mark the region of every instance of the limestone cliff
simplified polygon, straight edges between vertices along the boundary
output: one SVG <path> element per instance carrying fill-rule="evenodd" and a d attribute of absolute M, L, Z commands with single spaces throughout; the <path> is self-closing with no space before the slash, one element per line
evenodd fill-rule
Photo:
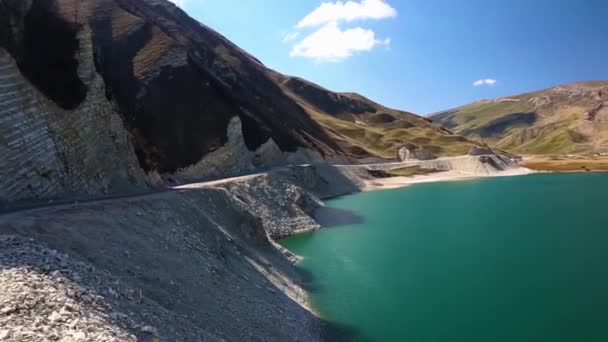
<path fill-rule="evenodd" d="M 76 194 L 82 195 L 126 191 L 145 186 L 143 173 L 140 168 L 119 115 L 103 95 L 103 82 L 92 66 L 91 45 L 83 48 L 78 73 L 89 91 L 80 104 L 72 109 L 65 109 L 47 98 L 22 75 L 14 59 L 0 46 L 0 154 L 2 162 L 0 169 L 0 202 L 33 199 L 63 197 Z M 90 40 L 84 30 L 81 35 L 83 41 Z"/>

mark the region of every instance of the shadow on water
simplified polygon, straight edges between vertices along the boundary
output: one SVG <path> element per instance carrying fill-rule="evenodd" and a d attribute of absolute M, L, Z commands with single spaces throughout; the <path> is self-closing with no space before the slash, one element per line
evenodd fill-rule
<path fill-rule="evenodd" d="M 364 217 L 354 212 L 348 210 L 328 207 L 320 207 L 313 213 L 313 217 L 318 224 L 325 228 L 336 227 L 359 224 L 363 224 L 365 221 Z M 373 341 L 373 339 L 364 335 L 360 329 L 351 325 L 330 321 L 321 317 L 322 323 L 321 337 L 323 341 L 339 342 L 364 341 Z M 317 294 L 323 291 L 322 286 L 311 271 L 298 266 L 297 270 L 301 283 L 302 288 L 309 294 Z"/>
<path fill-rule="evenodd" d="M 342 323 L 334 322 L 321 317 L 321 337 L 322 341 L 335 342 L 371 341 L 374 340 L 368 336 L 364 335 L 360 329 L 354 326 Z M 323 290 L 319 285 L 320 282 L 316 281 L 314 274 L 310 271 L 302 268 L 296 268 L 300 279 L 302 288 L 310 294 L 319 293 Z M 317 314 L 322 314 L 317 311 Z"/>
<path fill-rule="evenodd" d="M 362 331 L 357 328 L 353 326 L 341 323 L 326 321 L 325 319 L 322 329 L 322 341 L 341 342 L 356 342 L 373 341 L 373 339 L 368 336 L 364 335 Z"/>
<path fill-rule="evenodd" d="M 296 270 L 297 273 L 301 282 L 300 284 L 303 289 L 308 293 L 313 294 L 317 294 L 321 292 L 322 288 L 316 280 L 314 274 L 310 270 L 304 269 L 300 267 L 297 267 Z"/>
<path fill-rule="evenodd" d="M 342 226 L 349 225 L 359 224 L 363 224 L 365 221 L 364 217 L 354 212 L 348 210 L 328 207 L 321 207 L 314 211 L 313 217 L 318 224 L 325 228 Z"/>

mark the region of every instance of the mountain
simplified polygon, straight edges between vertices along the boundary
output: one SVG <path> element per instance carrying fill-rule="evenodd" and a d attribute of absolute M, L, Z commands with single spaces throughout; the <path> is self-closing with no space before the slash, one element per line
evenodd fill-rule
<path fill-rule="evenodd" d="M 457 108 L 436 113 L 428 117 L 456 133 L 475 139 L 480 139 L 487 143 L 514 153 L 529 154 L 540 154 L 601 153 L 608 152 L 608 81 L 588 81 L 557 86 L 552 88 L 514 96 L 476 102 Z"/>
<path fill-rule="evenodd" d="M 283 163 L 307 163 L 324 159 L 343 163 L 369 157 L 394 158 L 398 147 L 408 144 L 427 149 L 438 155 L 463 154 L 476 143 L 452 133 L 426 119 L 408 113 L 387 108 L 356 94 L 335 93 L 306 81 L 275 72 L 216 32 L 190 17 L 172 3 L 164 0 L 0 0 L 0 152 L 3 162 L 0 174 L 0 201 L 7 200 L 132 191 L 159 180 L 158 173 L 178 181 L 208 177 L 223 177 Z"/>
<path fill-rule="evenodd" d="M 275 72 L 274 77 L 283 90 L 285 94 L 296 101 L 308 114 L 311 118 L 321 125 L 334 141 L 349 155 L 361 158 L 371 156 L 394 159 L 398 148 L 408 145 L 427 150 L 436 155 L 455 155 L 467 153 L 477 143 L 462 136 L 456 135 L 428 119 L 408 112 L 388 108 L 355 93 L 335 93 L 315 84 L 297 77 L 288 77 Z"/>

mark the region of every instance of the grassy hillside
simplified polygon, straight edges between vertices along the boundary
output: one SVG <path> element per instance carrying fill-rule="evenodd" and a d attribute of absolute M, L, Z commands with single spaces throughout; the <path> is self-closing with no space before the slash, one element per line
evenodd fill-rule
<path fill-rule="evenodd" d="M 608 151 L 608 81 L 590 81 L 559 86 L 544 90 L 497 99 L 480 101 L 454 109 L 433 114 L 429 117 L 456 133 L 480 140 L 511 152 L 525 154 L 595 153 Z"/>
<path fill-rule="evenodd" d="M 352 155 L 362 157 L 373 155 L 385 158 L 395 158 L 397 149 L 405 145 L 426 149 L 439 156 L 465 154 L 478 143 L 460 135 L 455 134 L 426 118 L 408 112 L 391 109 L 374 102 L 360 95 L 352 93 L 335 93 L 310 82 L 297 78 L 289 77 L 276 74 L 277 80 L 286 94 L 295 100 L 310 116 L 314 120 L 327 130 L 343 149 Z"/>

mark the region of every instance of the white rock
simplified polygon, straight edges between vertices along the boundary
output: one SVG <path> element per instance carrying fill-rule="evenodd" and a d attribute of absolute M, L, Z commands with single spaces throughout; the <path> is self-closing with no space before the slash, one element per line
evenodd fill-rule
<path fill-rule="evenodd" d="M 54 310 L 48 318 L 51 322 L 58 322 L 62 320 L 63 318 L 63 317 L 59 312 L 55 311 Z"/>
<path fill-rule="evenodd" d="M 141 330 L 142 332 L 154 335 L 158 335 L 156 328 L 155 328 L 151 326 L 145 326 L 141 328 Z"/>
<path fill-rule="evenodd" d="M 1 309 L 0 310 L 0 314 L 5 315 L 9 314 L 15 311 L 17 309 L 13 306 L 6 306 Z"/>
<path fill-rule="evenodd" d="M 85 332 L 79 331 L 80 332 L 76 332 L 72 333 L 72 338 L 73 336 L 74 341 L 78 342 L 79 341 L 86 341 L 87 337 L 87 335 Z"/>

